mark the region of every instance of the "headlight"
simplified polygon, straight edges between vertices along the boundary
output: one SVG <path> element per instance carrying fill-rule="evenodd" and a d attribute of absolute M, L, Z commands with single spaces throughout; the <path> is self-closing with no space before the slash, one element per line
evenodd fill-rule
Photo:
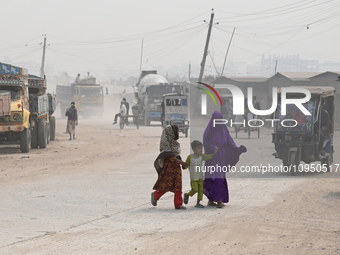
<path fill-rule="evenodd" d="M 13 118 L 16 122 L 17 121 L 21 119 L 21 115 L 19 114 L 14 114 Z"/>

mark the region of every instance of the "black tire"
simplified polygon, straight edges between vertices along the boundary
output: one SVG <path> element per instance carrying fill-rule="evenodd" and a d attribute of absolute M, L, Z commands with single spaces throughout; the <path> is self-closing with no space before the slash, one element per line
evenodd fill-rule
<path fill-rule="evenodd" d="M 50 117 L 50 140 L 53 141 L 55 140 L 56 128 L 56 121 L 54 116 L 50 116 L 49 119 Z"/>
<path fill-rule="evenodd" d="M 38 140 L 38 125 L 37 121 L 34 121 L 34 127 L 31 128 L 31 148 L 34 148 L 35 149 L 39 147 Z"/>
<path fill-rule="evenodd" d="M 298 156 L 298 152 L 292 151 L 290 153 L 290 168 L 291 166 L 290 172 L 292 176 L 295 176 L 295 174 L 298 169 L 298 162 L 297 164 Z"/>
<path fill-rule="evenodd" d="M 30 149 L 31 143 L 30 123 L 28 127 L 29 128 L 24 128 L 24 129 L 20 134 L 20 149 L 22 153 L 28 153 Z"/>
<path fill-rule="evenodd" d="M 46 123 L 45 119 L 39 119 L 38 122 L 38 143 L 40 148 L 46 148 L 47 144 L 47 134 Z"/>
<path fill-rule="evenodd" d="M 47 144 L 49 144 L 50 140 L 50 123 L 48 123 L 50 122 L 46 123 L 46 128 L 47 140 Z"/>

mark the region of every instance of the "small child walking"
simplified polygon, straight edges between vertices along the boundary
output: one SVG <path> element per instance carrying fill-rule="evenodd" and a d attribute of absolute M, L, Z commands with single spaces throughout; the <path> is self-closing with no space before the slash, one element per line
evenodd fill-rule
<path fill-rule="evenodd" d="M 202 148 L 203 144 L 199 141 L 195 140 L 191 143 L 191 147 L 194 153 L 189 155 L 186 160 L 186 163 L 189 165 L 183 169 L 189 168 L 191 183 L 191 189 L 189 193 L 185 193 L 183 197 L 183 203 L 188 204 L 189 199 L 189 195 L 191 198 L 194 194 L 198 193 L 197 198 L 196 208 L 204 208 L 204 206 L 199 202 L 203 200 L 203 178 L 204 178 L 202 170 L 201 172 L 202 161 L 212 159 L 218 150 L 218 147 L 215 147 L 214 153 L 207 155 L 202 153 Z"/>

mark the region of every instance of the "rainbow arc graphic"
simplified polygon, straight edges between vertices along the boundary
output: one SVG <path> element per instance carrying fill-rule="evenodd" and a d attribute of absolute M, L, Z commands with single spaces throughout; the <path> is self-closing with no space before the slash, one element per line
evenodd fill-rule
<path fill-rule="evenodd" d="M 197 82 L 197 83 L 207 87 L 208 88 L 215 93 L 215 94 L 219 100 L 219 101 L 222 107 L 222 102 L 220 97 L 215 89 L 211 86 L 207 84 L 201 82 Z M 216 101 L 214 97 L 210 91 L 206 89 L 199 87 L 195 87 L 202 90 L 206 92 L 213 100 L 215 104 L 216 105 L 217 105 Z"/>

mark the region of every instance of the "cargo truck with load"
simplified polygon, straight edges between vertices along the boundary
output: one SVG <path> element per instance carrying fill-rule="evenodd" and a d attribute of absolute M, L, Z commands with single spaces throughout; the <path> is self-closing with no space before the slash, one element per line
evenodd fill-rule
<path fill-rule="evenodd" d="M 85 117 L 97 116 L 101 117 L 103 115 L 104 105 L 104 98 L 103 87 L 96 83 L 96 78 L 91 76 L 84 78 L 80 78 L 79 74 L 75 81 L 70 85 L 57 85 L 56 88 L 57 99 L 57 103 L 60 107 L 61 111 L 61 116 L 64 117 L 66 110 L 70 105 L 71 102 L 75 102 L 78 111 L 78 115 Z"/>
<path fill-rule="evenodd" d="M 29 152 L 30 148 L 38 148 L 36 147 L 45 148 L 49 139 L 48 135 L 50 128 L 50 121 L 53 111 L 53 96 L 46 94 L 46 81 L 43 79 L 29 77 L 27 69 L 6 64 L 0 63 L 0 144 L 13 143 L 19 141 L 21 152 Z"/>
<path fill-rule="evenodd" d="M 54 116 L 52 116 L 56 108 L 56 96 L 46 92 L 47 89 L 45 76 L 43 80 L 41 77 L 30 75 L 29 74 L 28 81 L 29 101 L 32 126 L 31 135 L 31 148 L 45 148 L 49 142 L 55 140 L 56 126 L 56 121 Z"/>
<path fill-rule="evenodd" d="M 174 93 L 184 95 L 185 91 L 183 85 L 175 83 L 169 83 L 164 76 L 158 75 L 156 70 L 151 70 L 149 71 L 142 71 L 140 78 L 135 88 L 134 92 L 137 103 L 132 107 L 133 115 L 137 115 L 141 116 L 140 121 L 143 125 L 149 126 L 151 121 L 161 121 L 161 117 L 162 111 L 161 105 L 162 99 L 164 94 Z"/>

